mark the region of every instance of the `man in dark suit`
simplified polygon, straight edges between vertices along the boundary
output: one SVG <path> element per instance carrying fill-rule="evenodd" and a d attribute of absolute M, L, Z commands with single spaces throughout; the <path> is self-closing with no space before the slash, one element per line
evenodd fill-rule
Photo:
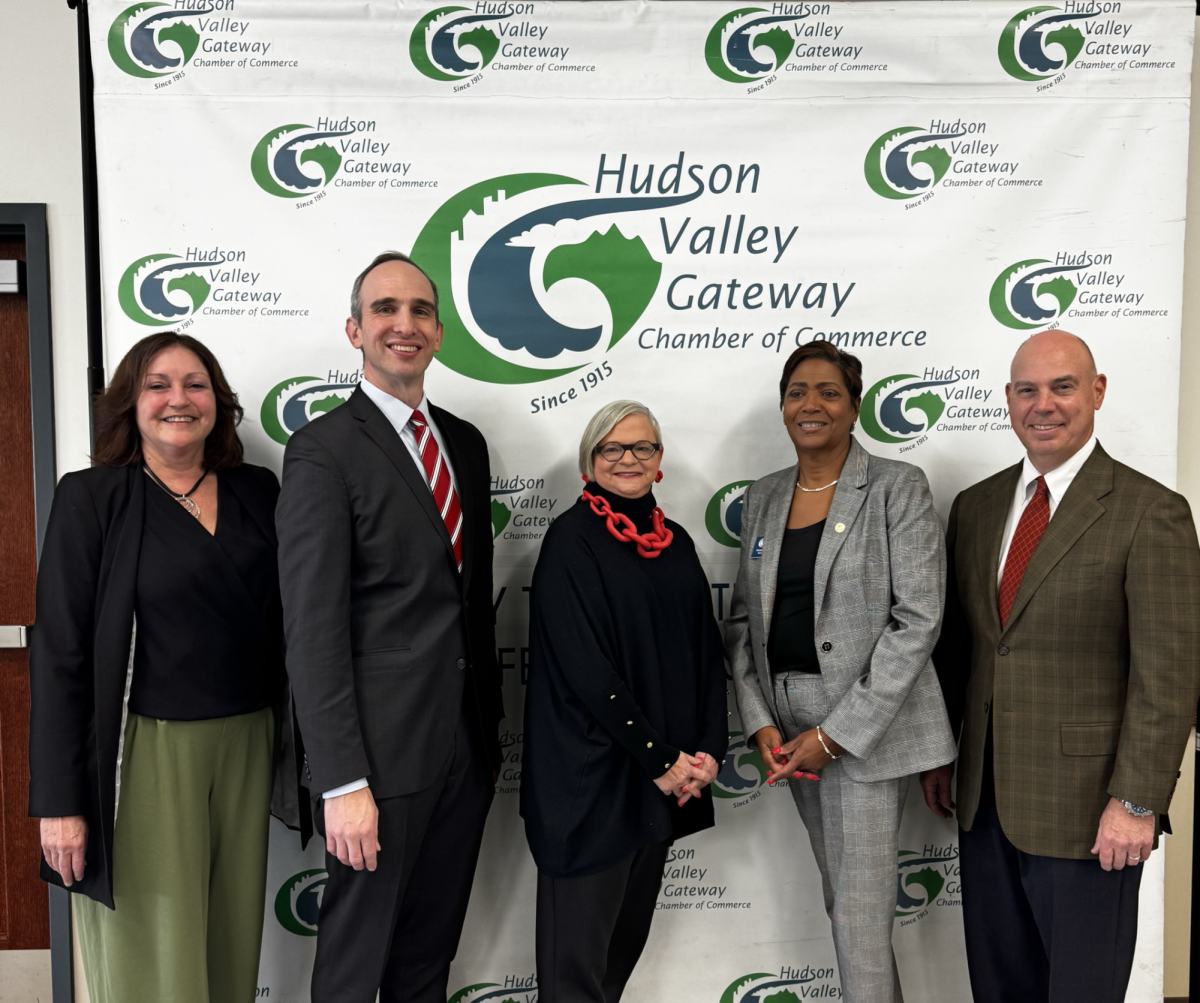
<path fill-rule="evenodd" d="M 942 636 L 934 656 L 954 728 L 961 726 L 958 786 L 964 926 L 975 1003 L 1119 1003 L 1124 1000 L 1136 942 L 1140 866 L 1156 844 L 1158 815 L 1168 810 L 1200 688 L 1200 547 L 1185 498 L 1109 457 L 1094 438 L 1094 415 L 1102 404 L 1107 385 L 1082 339 L 1054 329 L 1029 338 L 1015 355 L 1006 392 L 1012 425 L 1027 454 L 1022 462 L 963 491 L 954 502 L 948 525 L 948 589 Z M 927 804 L 939 815 L 949 817 L 951 765 L 921 775 Z"/>
<path fill-rule="evenodd" d="M 436 288 L 404 254 L 379 255 L 354 283 L 346 335 L 363 354 L 363 380 L 346 404 L 298 430 L 287 446 L 277 518 L 287 657 L 317 829 L 325 837 L 328 878 L 323 894 L 311 997 L 314 1003 L 373 1003 L 378 990 L 383 1003 L 445 1003 L 449 965 L 456 954 L 499 760 L 498 723 L 504 711 L 495 654 L 489 461 L 486 441 L 475 427 L 427 401 L 423 377 L 442 340 Z"/>

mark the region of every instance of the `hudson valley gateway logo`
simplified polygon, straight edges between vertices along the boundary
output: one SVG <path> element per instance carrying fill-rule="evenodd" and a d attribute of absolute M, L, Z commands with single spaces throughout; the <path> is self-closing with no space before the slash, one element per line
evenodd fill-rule
<path fill-rule="evenodd" d="M 465 986 L 451 995 L 446 1003 L 537 1003 L 538 994 L 535 972 L 524 975 L 511 975 L 505 976 L 503 983 L 484 982 Z"/>
<path fill-rule="evenodd" d="M 453 89 L 459 92 L 482 78 L 482 73 L 499 53 L 501 59 L 538 60 L 552 72 L 573 69 L 561 65 L 571 50 L 572 45 L 556 44 L 554 38 L 546 39 L 551 26 L 537 23 L 530 18 L 513 20 L 520 15 L 533 15 L 535 3 L 513 3 L 502 0 L 481 0 L 471 8 L 460 6 L 444 6 L 431 11 L 419 20 L 410 35 L 409 54 L 414 67 L 424 76 L 437 81 L 461 81 L 471 77 L 469 82 Z M 533 70 L 534 64 L 504 63 L 499 68 L 510 70 Z"/>
<path fill-rule="evenodd" d="M 325 378 L 306 376 L 291 377 L 279 383 L 268 392 L 260 407 L 260 420 L 262 428 L 273 441 L 285 446 L 293 434 L 316 417 L 333 410 L 348 400 L 358 384 L 360 372 L 347 373 L 331 370 Z"/>
<path fill-rule="evenodd" d="M 987 135 L 987 123 L 983 121 L 966 121 L 960 118 L 953 121 L 932 119 L 928 128 L 904 126 L 889 130 L 878 137 L 868 149 L 864 163 L 864 176 L 871 190 L 883 197 L 896 200 L 906 200 L 922 196 L 921 202 L 933 196 L 933 189 L 946 179 L 945 184 L 952 187 L 1040 186 L 1042 181 L 1013 178 L 1021 163 L 998 155 L 1001 144 Z"/>
<path fill-rule="evenodd" d="M 717 542 L 727 547 L 738 548 L 741 544 L 741 527 L 745 491 L 755 482 L 751 481 L 735 481 L 721 488 L 712 496 L 705 510 L 705 525 L 711 537 Z"/>
<path fill-rule="evenodd" d="M 807 964 L 794 968 L 786 964 L 781 967 L 779 974 L 758 972 L 741 976 L 728 985 L 720 997 L 720 1003 L 798 1003 L 803 999 L 840 999 L 842 994 L 836 971 L 833 967 L 817 967 Z"/>
<path fill-rule="evenodd" d="M 1067 68 L 1110 70 L 1130 68 L 1144 69 L 1171 68 L 1175 62 L 1145 62 L 1155 43 L 1137 42 L 1129 37 L 1134 24 L 1100 16 L 1121 14 L 1123 3 L 1119 0 L 1069 0 L 1061 7 L 1041 5 L 1024 9 L 1009 20 L 1001 32 L 998 44 L 998 59 L 1005 72 L 1019 81 L 1039 82 L 1038 91 L 1045 91 L 1065 78 Z M 1119 63 L 1107 62 L 1102 58 L 1076 62 L 1081 53 L 1086 57 L 1128 57 Z"/>
<path fill-rule="evenodd" d="M 271 49 L 274 42 L 246 39 L 245 34 L 250 25 L 246 19 L 232 17 L 236 0 L 174 0 L 170 3 L 158 2 L 137 3 L 123 10 L 112 23 L 106 37 L 109 54 L 116 66 L 131 77 L 146 78 L 173 77 L 154 86 L 159 89 L 184 76 L 184 68 L 200 50 L 202 57 L 194 61 L 197 66 L 244 67 L 297 66 L 294 60 L 269 60 L 263 59 Z"/>
<path fill-rule="evenodd" d="M 556 174 L 524 173 L 493 178 L 463 189 L 443 204 L 424 225 L 412 247 L 412 257 L 421 262 L 439 288 L 444 338 L 438 361 L 468 378 L 499 384 L 530 384 L 591 368 L 554 398 L 536 398 L 530 403 L 534 414 L 583 396 L 612 374 L 613 368 L 599 359 L 629 333 L 657 291 L 663 265 L 652 256 L 642 235 L 652 239 L 660 217 L 651 213 L 692 201 L 705 191 L 698 177 L 693 192 L 679 195 L 684 159 L 684 154 L 656 177 L 647 174 L 643 195 L 599 196 L 603 173 L 593 194 L 578 179 Z M 651 181 L 656 180 L 658 194 L 649 194 Z"/>
<path fill-rule="evenodd" d="M 945 369 L 927 368 L 922 375 L 898 374 L 881 379 L 864 394 L 860 409 L 859 419 L 866 434 L 877 441 L 890 444 L 908 443 L 901 452 L 922 444 L 944 415 L 947 419 L 994 419 L 996 424 L 1007 428 L 1008 411 L 995 389 L 980 384 L 980 370 L 951 367 Z"/>
<path fill-rule="evenodd" d="M 336 120 L 326 117 L 317 118 L 315 127 L 301 123 L 283 125 L 268 131 L 256 145 L 251 155 L 251 173 L 257 185 L 267 193 L 281 198 L 309 200 L 295 204 L 299 207 L 310 205 L 325 196 L 339 171 L 356 177 L 337 178 L 336 187 L 363 187 L 384 186 L 390 176 L 392 187 L 424 186 L 429 183 L 406 180 L 413 163 L 397 160 L 391 141 L 376 136 L 376 120 L 345 117 Z"/>
<path fill-rule="evenodd" d="M 1053 259 L 1026 259 L 1015 263 L 1002 271 L 993 283 L 989 295 L 989 307 L 994 318 L 1005 326 L 1015 330 L 1028 330 L 1055 326 L 1063 318 L 1135 318 L 1166 317 L 1169 311 L 1142 304 L 1146 294 L 1126 285 L 1127 273 L 1114 270 L 1113 254 L 1082 251 L 1059 251 Z"/>
<path fill-rule="evenodd" d="M 123 273 L 118 284 L 118 302 L 125 315 L 139 324 L 159 327 L 177 325 L 193 316 L 207 299 L 211 290 L 210 283 L 202 276 L 203 266 L 189 253 L 187 257 L 169 253 L 160 253 L 137 258 Z"/>
<path fill-rule="evenodd" d="M 961 906 L 959 850 L 956 845 L 935 846 L 927 843 L 921 851 L 903 850 L 898 851 L 897 880 L 897 905 L 895 916 L 901 920 L 900 926 L 908 925 L 927 916 L 932 907 Z"/>
<path fill-rule="evenodd" d="M 277 920 L 284 929 L 297 936 L 317 937 L 321 902 L 328 875 L 324 869 L 313 869 L 300 872 L 287 879 L 277 892 L 274 903 L 274 910 Z"/>
<path fill-rule="evenodd" d="M 813 17 L 829 15 L 831 8 L 828 3 L 774 3 L 770 11 L 761 7 L 742 7 L 721 17 L 709 31 L 705 45 L 705 59 L 710 71 L 723 80 L 739 84 L 767 78 L 782 68 L 800 39 L 800 49 L 810 48 L 812 55 L 856 58 L 862 47 L 831 45 L 805 47 L 802 40 L 821 39 L 837 40 L 843 27 L 826 24 L 800 26 L 794 23 Z"/>

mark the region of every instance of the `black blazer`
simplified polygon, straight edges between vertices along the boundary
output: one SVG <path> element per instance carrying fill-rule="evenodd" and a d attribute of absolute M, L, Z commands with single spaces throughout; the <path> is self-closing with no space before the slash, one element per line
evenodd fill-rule
<path fill-rule="evenodd" d="M 37 620 L 31 634 L 30 814 L 34 817 L 86 816 L 88 826 L 85 877 L 70 888 L 112 907 L 112 843 L 117 794 L 117 767 L 129 674 L 132 670 L 132 635 L 147 478 L 138 463 L 123 467 L 99 466 L 65 475 L 56 488 L 37 579 Z M 273 472 L 245 464 L 218 473 L 266 537 L 275 544 L 273 509 L 280 488 Z M 61 877 L 42 859 L 41 874 L 44 880 L 61 885 Z"/>
<path fill-rule="evenodd" d="M 474 426 L 436 407 L 429 408 L 447 447 L 463 512 L 463 573 L 457 573 L 450 540 L 424 476 L 387 418 L 360 389 L 343 406 L 312 421 L 293 435 L 286 448 L 282 490 L 276 511 L 288 668 L 306 759 L 305 780 L 313 796 L 366 776 L 377 799 L 415 792 L 430 785 L 452 751 L 454 731 L 463 712 L 493 767 L 499 764 L 498 722 L 504 715 L 494 633 L 489 459 L 485 439 Z"/>

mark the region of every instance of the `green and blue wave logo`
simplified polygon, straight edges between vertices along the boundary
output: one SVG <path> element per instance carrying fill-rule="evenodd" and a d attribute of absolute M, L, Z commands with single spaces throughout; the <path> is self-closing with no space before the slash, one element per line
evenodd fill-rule
<path fill-rule="evenodd" d="M 1069 275 L 1089 266 L 1085 264 L 1073 265 L 1057 265 L 1046 259 L 1027 259 L 1017 262 L 1003 270 L 993 283 L 989 295 L 989 307 L 995 319 L 1005 326 L 1015 330 L 1030 330 L 1047 326 L 1062 317 L 1074 301 L 1078 293 L 1078 287 Z"/>
<path fill-rule="evenodd" d="M 767 778 L 767 770 L 758 748 L 749 746 L 743 733 L 739 731 L 729 733 L 729 745 L 716 779 L 711 786 L 713 797 L 725 799 L 738 799 L 754 793 L 763 787 Z"/>
<path fill-rule="evenodd" d="M 621 341 L 645 311 L 658 287 L 663 267 L 639 236 L 625 236 L 619 217 L 681 205 L 701 195 L 592 197 L 577 179 L 557 174 L 523 173 L 492 178 L 459 191 L 439 207 L 419 232 L 411 252 L 438 286 L 444 337 L 437 361 L 466 377 L 495 384 L 524 384 L 548 380 L 574 372 Z"/>
<path fill-rule="evenodd" d="M 965 136 L 965 131 L 933 133 L 916 126 L 903 126 L 887 131 L 876 139 L 869 148 L 864 163 L 864 174 L 869 187 L 877 194 L 886 198 L 901 200 L 912 198 L 932 189 L 942 180 L 952 163 L 952 156 L 941 143 Z"/>
<path fill-rule="evenodd" d="M 308 937 L 317 937 L 321 902 L 328 875 L 324 869 L 312 869 L 300 872 L 287 879 L 277 892 L 274 903 L 274 910 L 277 920 L 284 929 L 297 936 Z"/>
<path fill-rule="evenodd" d="M 1059 7 L 1042 5 L 1024 9 L 1009 20 L 1002 31 L 998 43 L 998 58 L 1001 66 L 1008 75 L 1018 80 L 1031 82 L 1045 80 L 1068 68 L 1083 49 L 1085 42 L 1084 34 L 1070 22 L 1096 17 L 1100 10 L 1083 13 L 1066 13 Z"/>
<path fill-rule="evenodd" d="M 195 314 L 208 297 L 211 286 L 197 269 L 197 262 L 169 253 L 159 253 L 137 258 L 123 273 L 118 284 L 118 302 L 123 313 L 133 321 L 147 326 L 162 327 L 179 324 Z"/>
<path fill-rule="evenodd" d="M 251 156 L 251 173 L 257 185 L 269 194 L 283 198 L 300 198 L 313 195 L 326 187 L 336 175 L 342 163 L 341 153 L 327 140 L 353 135 L 356 129 L 322 130 L 300 123 L 280 126 L 268 132 L 256 145 Z"/>
<path fill-rule="evenodd" d="M 475 13 L 463 6 L 444 6 L 431 11 L 418 21 L 410 36 L 409 53 L 414 67 L 426 77 L 439 81 L 456 81 L 475 74 L 490 62 L 499 48 L 500 40 L 487 23 L 509 19 L 516 10 L 499 13 Z"/>
<path fill-rule="evenodd" d="M 195 9 L 178 10 L 162 2 L 137 3 L 121 11 L 110 27 L 107 39 L 109 53 L 115 65 L 128 75 L 141 78 L 157 78 L 175 73 L 190 61 L 200 44 L 200 33 L 190 20 L 214 12 L 215 4 Z"/>
<path fill-rule="evenodd" d="M 508 976 L 503 983 L 482 982 L 465 986 L 450 996 L 447 1003 L 536 1003 L 537 995 L 536 975 L 532 974 L 525 976 Z"/>
<path fill-rule="evenodd" d="M 273 441 L 285 446 L 293 434 L 312 420 L 338 407 L 347 400 L 357 387 L 357 382 L 334 382 L 313 376 L 299 376 L 286 379 L 273 387 L 263 400 L 260 410 L 261 427 Z"/>
<path fill-rule="evenodd" d="M 835 970 L 831 967 L 817 967 L 807 964 L 796 969 L 784 964 L 778 973 L 750 973 L 739 977 L 729 984 L 720 996 L 720 1003 L 799 1003 L 800 999 L 817 998 L 832 998 L 840 995 L 840 988 Z"/>
<path fill-rule="evenodd" d="M 745 491 L 755 482 L 746 480 L 732 482 L 721 488 L 712 496 L 705 510 L 705 525 L 711 537 L 718 543 L 731 548 L 738 548 L 741 544 L 742 517 Z"/>
<path fill-rule="evenodd" d="M 927 433 L 932 429 L 945 410 L 946 402 L 933 388 L 947 386 L 957 380 L 927 380 L 912 374 L 897 374 L 885 378 L 871 386 L 864 396 L 860 407 L 859 420 L 865 433 L 876 441 L 895 444 L 905 442 Z"/>
<path fill-rule="evenodd" d="M 719 79 L 740 84 L 764 78 L 780 69 L 792 52 L 795 42 L 793 35 L 784 25 L 816 14 L 829 12 L 829 5 L 799 3 L 786 5 L 797 9 L 798 13 L 770 14 L 763 7 L 743 7 L 726 14 L 713 25 L 705 39 L 705 59 L 708 67 Z"/>
<path fill-rule="evenodd" d="M 958 861 L 959 851 L 955 845 L 944 847 L 925 847 L 923 851 L 902 850 L 898 851 L 897 880 L 897 900 L 896 917 L 905 917 L 919 913 L 935 904 L 938 896 L 947 885 L 947 876 L 957 877 L 959 869 Z"/>

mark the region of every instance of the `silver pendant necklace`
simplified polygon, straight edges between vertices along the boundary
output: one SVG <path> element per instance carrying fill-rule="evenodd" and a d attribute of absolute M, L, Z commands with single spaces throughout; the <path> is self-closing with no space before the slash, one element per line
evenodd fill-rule
<path fill-rule="evenodd" d="M 816 488 L 806 488 L 800 484 L 798 479 L 795 486 L 801 491 L 807 493 L 819 493 L 839 483 L 837 478 L 832 482 L 822 487 Z"/>
<path fill-rule="evenodd" d="M 168 487 L 145 463 L 143 467 L 145 471 L 160 488 L 181 505 L 198 521 L 201 517 L 201 510 L 198 504 L 190 497 L 205 479 L 209 471 L 206 468 L 191 489 L 182 494 L 177 494 Z"/>

